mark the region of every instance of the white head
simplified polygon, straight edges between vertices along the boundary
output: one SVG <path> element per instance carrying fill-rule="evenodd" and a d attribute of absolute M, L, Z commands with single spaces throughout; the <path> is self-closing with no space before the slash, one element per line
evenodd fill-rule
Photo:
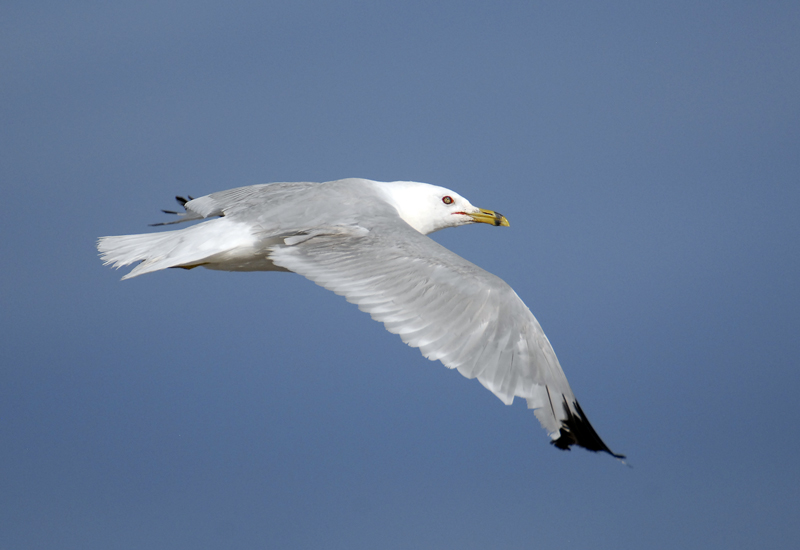
<path fill-rule="evenodd" d="M 488 223 L 493 225 L 509 226 L 508 221 L 501 214 L 475 207 L 466 199 L 457 193 L 445 188 L 424 183 L 412 182 L 376 182 L 384 192 L 388 200 L 397 210 L 401 218 L 420 233 L 427 234 L 441 229 L 474 223 Z"/>

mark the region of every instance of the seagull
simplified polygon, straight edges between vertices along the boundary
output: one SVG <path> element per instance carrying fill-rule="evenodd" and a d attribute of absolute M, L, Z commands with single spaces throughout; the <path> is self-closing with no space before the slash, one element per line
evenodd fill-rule
<path fill-rule="evenodd" d="M 206 220 L 183 229 L 146 234 L 100 237 L 97 246 L 104 264 L 118 268 L 139 262 L 123 279 L 169 268 L 199 268 L 229 271 L 287 271 L 296 273 L 346 298 L 432 361 L 438 360 L 470 379 L 475 378 L 508 406 L 517 397 L 524 398 L 556 447 L 568 451 L 573 444 L 595 452 L 605 452 L 622 461 L 625 457 L 610 450 L 594 430 L 574 395 L 552 347 L 535 317 L 507 283 L 430 239 L 427 235 L 440 229 L 478 223 L 509 227 L 509 221 L 500 213 L 475 207 L 457 192 L 441 187 L 419 182 L 383 182 L 353 178 L 321 183 L 285 182 L 240 187 L 197 198 L 176 197 L 185 212 L 163 211 L 181 218 L 154 226 Z"/>

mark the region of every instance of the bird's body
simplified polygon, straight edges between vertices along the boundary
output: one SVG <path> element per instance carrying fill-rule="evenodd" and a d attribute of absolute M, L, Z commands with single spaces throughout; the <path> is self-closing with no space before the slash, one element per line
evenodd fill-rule
<path fill-rule="evenodd" d="M 208 220 L 185 229 L 159 233 L 100 238 L 98 248 L 105 263 L 117 267 L 140 262 L 124 279 L 173 266 L 189 269 L 200 266 L 227 271 L 293 271 L 345 297 L 431 360 L 438 360 L 469 378 L 476 378 L 508 405 L 517 397 L 525 398 L 557 447 L 567 450 L 572 444 L 612 454 L 583 415 L 550 344 L 532 313 L 504 281 L 467 261 L 424 235 L 439 229 L 478 222 L 508 226 L 502 215 L 476 208 L 457 193 L 444 188 L 413 182 L 376 182 L 357 178 L 323 183 L 275 183 L 232 189 L 185 202 L 181 221 Z"/>

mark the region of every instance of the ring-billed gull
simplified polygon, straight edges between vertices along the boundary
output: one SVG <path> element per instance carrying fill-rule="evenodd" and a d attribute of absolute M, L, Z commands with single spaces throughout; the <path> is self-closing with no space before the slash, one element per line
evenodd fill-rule
<path fill-rule="evenodd" d="M 149 234 L 101 237 L 97 244 L 103 261 L 117 268 L 141 261 L 124 279 L 167 268 L 204 268 L 231 271 L 293 271 L 346 298 L 431 360 L 436 360 L 470 378 L 476 378 L 507 405 L 517 396 L 525 399 L 557 448 L 568 450 L 573 444 L 623 459 L 608 448 L 593 429 L 574 396 L 554 352 L 539 323 L 514 291 L 501 279 L 458 256 L 425 235 L 438 230 L 473 223 L 509 226 L 504 215 L 475 207 L 454 191 L 428 184 L 412 182 L 379 182 L 362 179 L 347 179 L 323 183 L 272 183 L 232 189 L 189 200 L 177 197 L 185 210 L 180 220 L 160 225 L 213 218 L 185 229 Z"/>

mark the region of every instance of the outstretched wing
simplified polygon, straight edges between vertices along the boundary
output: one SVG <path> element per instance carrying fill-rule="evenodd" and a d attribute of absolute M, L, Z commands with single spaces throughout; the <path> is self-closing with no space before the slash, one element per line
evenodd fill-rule
<path fill-rule="evenodd" d="M 524 398 L 558 448 L 567 449 L 574 444 L 596 451 L 605 451 L 615 456 L 602 441 L 586 419 L 571 390 L 552 347 L 535 317 L 511 288 L 501 279 L 469 262 L 398 220 L 372 227 L 342 226 L 315 229 L 312 233 L 295 235 L 286 239 L 285 245 L 273 249 L 270 257 L 275 264 L 300 274 L 320 285 L 345 297 L 411 346 L 418 347 L 424 356 L 455 369 L 468 378 L 476 378 L 507 405 L 516 397 Z"/>

